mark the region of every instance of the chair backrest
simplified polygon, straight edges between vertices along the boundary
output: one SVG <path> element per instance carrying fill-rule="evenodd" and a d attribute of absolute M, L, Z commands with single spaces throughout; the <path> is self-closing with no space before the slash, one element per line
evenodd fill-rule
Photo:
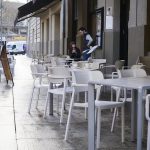
<path fill-rule="evenodd" d="M 135 64 L 137 65 L 133 65 L 132 64 L 131 69 L 137 69 L 144 68 L 144 65 L 142 64 Z"/>
<path fill-rule="evenodd" d="M 37 66 L 33 64 L 31 65 L 30 66 L 33 78 L 39 77 L 37 74 L 38 72 L 36 67 Z"/>
<path fill-rule="evenodd" d="M 56 67 L 57 66 L 53 67 L 49 67 L 49 71 L 48 69 L 49 73 L 50 74 L 58 76 L 62 76 L 65 77 L 66 75 L 66 77 L 70 76 L 70 73 L 69 68 L 65 67 L 60 67 L 62 66 Z"/>
<path fill-rule="evenodd" d="M 139 56 L 139 57 L 136 63 L 139 64 L 137 63 L 142 63 L 144 66 L 144 68 L 147 74 L 150 75 L 150 56 Z"/>
<path fill-rule="evenodd" d="M 143 69 L 133 69 L 134 73 L 134 77 L 146 77 L 147 75 L 146 71 Z"/>
<path fill-rule="evenodd" d="M 88 84 L 89 81 L 99 81 L 103 79 L 104 79 L 103 73 L 100 71 L 95 71 L 81 70 L 75 70 L 71 72 L 73 73 L 72 74 L 73 78 L 72 76 L 74 82 L 77 84 Z"/>
<path fill-rule="evenodd" d="M 41 76 L 40 73 L 45 73 L 44 66 L 41 64 L 31 64 L 30 66 L 32 74 L 33 77 L 36 78 Z"/>
<path fill-rule="evenodd" d="M 117 70 L 119 78 L 130 77 L 134 77 L 134 73 L 133 69 L 123 69 L 121 70 Z"/>
<path fill-rule="evenodd" d="M 73 70 L 72 73 L 72 82 L 76 84 L 88 84 L 89 78 L 89 71 L 87 70 Z"/>
<path fill-rule="evenodd" d="M 58 58 L 54 57 L 51 57 L 51 65 L 53 66 L 57 66 L 57 64 L 56 59 Z"/>
<path fill-rule="evenodd" d="M 60 66 L 65 65 L 66 59 L 65 57 L 57 57 L 56 62 L 57 65 Z"/>
<path fill-rule="evenodd" d="M 44 65 L 40 64 L 36 64 L 37 72 L 40 73 L 45 73 Z"/>
<path fill-rule="evenodd" d="M 146 104 L 145 102 L 146 113 L 145 114 L 148 121 L 150 122 L 150 108 L 149 110 L 150 104 L 150 95 L 149 93 L 146 97 Z"/>
<path fill-rule="evenodd" d="M 118 69 L 122 69 L 123 65 L 124 67 L 125 61 L 126 60 L 117 60 L 115 63 L 115 68 Z"/>
<path fill-rule="evenodd" d="M 99 81 L 103 79 L 104 79 L 103 73 L 100 71 L 89 71 L 89 77 L 90 81 Z"/>
<path fill-rule="evenodd" d="M 106 63 L 106 59 L 92 59 L 93 62 L 96 62 L 100 64 Z"/>
<path fill-rule="evenodd" d="M 125 69 L 116 71 L 118 72 L 118 74 L 119 78 L 130 77 L 146 77 L 147 75 L 145 70 L 143 69 L 138 69 L 134 68 L 136 69 Z"/>
<path fill-rule="evenodd" d="M 77 63 L 78 67 L 83 68 L 85 67 L 85 64 L 89 63 L 86 61 L 78 61 Z"/>
<path fill-rule="evenodd" d="M 69 68 L 63 67 L 50 67 L 48 68 L 49 76 L 49 80 L 50 82 L 55 84 L 59 83 L 63 83 L 65 80 L 66 79 L 71 79 L 68 77 L 71 77 L 70 73 Z"/>

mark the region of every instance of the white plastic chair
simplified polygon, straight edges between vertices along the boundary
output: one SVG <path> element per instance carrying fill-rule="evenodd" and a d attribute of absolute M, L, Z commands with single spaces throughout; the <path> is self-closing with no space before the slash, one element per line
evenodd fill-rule
<path fill-rule="evenodd" d="M 64 106 L 65 104 L 66 93 L 72 93 L 72 87 L 69 87 L 67 83 L 68 83 L 68 80 L 70 80 L 70 73 L 68 68 L 62 67 L 53 67 L 49 68 L 49 80 L 50 84 L 56 84 L 58 85 L 63 84 L 63 86 L 61 89 L 60 87 L 52 89 L 51 86 L 49 86 L 46 99 L 45 107 L 44 116 L 43 116 L 45 119 L 48 105 L 49 98 L 49 94 L 62 95 L 61 111 L 60 123 L 64 122 L 63 121 Z"/>
<path fill-rule="evenodd" d="M 36 89 L 38 89 L 38 97 L 36 101 L 36 107 L 37 109 L 39 97 L 40 93 L 40 89 L 43 88 L 48 88 L 48 84 L 43 84 L 42 82 L 42 78 L 46 78 L 45 77 L 47 78 L 47 74 L 48 76 L 47 72 L 44 71 L 43 66 L 44 65 L 38 64 L 33 64 L 29 67 L 31 67 L 31 70 L 34 81 L 33 80 L 33 85 L 32 92 L 29 105 L 28 108 L 28 113 L 30 113 L 32 103 L 33 99 L 34 91 Z"/>
<path fill-rule="evenodd" d="M 102 65 L 100 69 L 104 74 L 104 77 L 107 78 L 112 78 L 112 73 L 117 71 L 118 69 L 122 69 L 124 65 L 125 61 L 123 60 L 116 60 L 114 65 L 109 65 L 105 64 L 107 65 Z M 115 77 L 115 74 L 114 75 Z"/>
<path fill-rule="evenodd" d="M 146 77 L 147 75 L 145 70 L 143 69 L 136 68 L 132 69 L 127 69 L 117 70 L 118 76 L 119 78 L 134 77 Z M 124 97 L 119 99 L 122 101 L 124 101 L 124 98 L 126 102 L 132 102 L 132 90 L 131 93 L 131 97 L 127 97 L 127 90 L 131 90 L 129 89 L 124 89 L 123 94 Z M 115 109 L 113 119 L 111 128 L 111 132 L 113 132 L 114 125 L 115 121 L 115 118 L 117 113 L 117 109 Z M 118 87 L 112 86 L 113 87 L 110 89 L 114 90 L 112 89 L 118 90 Z M 145 96 L 142 98 L 145 99 Z M 111 100 L 112 102 L 112 98 L 111 96 Z M 131 106 L 132 108 L 134 107 L 132 106 Z M 146 93 L 145 94 L 146 96 Z"/>
<path fill-rule="evenodd" d="M 103 79 L 103 74 L 99 71 L 74 71 L 74 75 L 76 83 L 73 84 L 73 91 L 71 100 L 70 105 L 69 113 L 67 123 L 65 135 L 65 140 L 69 139 L 68 138 L 68 134 L 70 125 L 71 117 L 72 110 L 74 106 L 79 107 L 88 107 L 88 103 L 87 102 L 83 103 L 75 103 L 74 101 L 74 97 L 75 93 L 77 93 L 82 87 L 82 89 L 86 89 L 87 87 L 86 85 L 90 80 L 95 81 L 99 81 Z M 101 114 L 101 110 L 105 109 L 109 109 L 117 107 L 121 107 L 122 109 L 122 143 L 124 140 L 124 102 L 120 102 L 116 101 L 117 102 L 106 101 L 102 101 L 100 98 L 99 100 L 101 85 L 99 87 L 97 84 L 97 89 L 96 87 L 98 94 L 96 95 L 96 99 L 95 104 L 98 109 L 98 115 L 97 120 L 98 118 L 97 125 L 97 148 L 99 148 L 100 144 L 100 136 Z M 118 94 L 117 98 L 119 99 L 120 92 L 118 92 Z M 82 83 L 82 79 L 84 80 Z"/>
<path fill-rule="evenodd" d="M 148 121 L 148 126 L 147 139 L 147 150 L 150 150 L 150 108 L 149 110 L 150 104 L 150 95 L 149 93 L 146 97 L 146 101 L 145 106 L 146 111 L 145 116 L 146 114 L 146 118 Z"/>

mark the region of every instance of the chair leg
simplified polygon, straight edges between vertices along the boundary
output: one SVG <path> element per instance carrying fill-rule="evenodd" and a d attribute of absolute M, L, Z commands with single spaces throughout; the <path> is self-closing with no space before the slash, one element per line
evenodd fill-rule
<path fill-rule="evenodd" d="M 113 132 L 115 120 L 117 112 L 117 108 L 115 108 L 113 116 L 113 119 L 111 127 L 111 132 Z"/>
<path fill-rule="evenodd" d="M 57 114 L 59 114 L 59 95 L 58 95 L 57 108 Z"/>
<path fill-rule="evenodd" d="M 65 103 L 66 93 L 64 93 L 63 96 L 61 105 L 61 109 L 60 122 L 61 124 L 63 121 L 64 108 Z"/>
<path fill-rule="evenodd" d="M 85 107 L 85 119 L 87 119 L 87 116 L 88 108 Z M 88 98 L 87 94 L 89 93 L 85 92 L 85 103 L 87 103 L 87 96 Z"/>
<path fill-rule="evenodd" d="M 44 113 L 43 118 L 46 118 L 46 114 L 48 105 L 49 99 L 49 92 L 47 92 L 47 95 L 46 100 Z"/>
<path fill-rule="evenodd" d="M 113 132 L 114 127 L 115 119 L 118 113 L 118 109 L 117 106 L 114 110 L 113 120 L 112 123 L 111 128 L 111 132 Z M 116 91 L 116 102 L 118 102 L 120 97 L 120 89 Z"/>
<path fill-rule="evenodd" d="M 147 150 L 150 150 L 150 122 L 148 122 L 148 132 L 147 137 L 148 135 L 147 140 Z"/>
<path fill-rule="evenodd" d="M 40 93 L 41 91 L 39 87 L 38 92 L 38 98 L 37 98 L 35 107 L 37 110 L 39 98 L 40 97 Z"/>
<path fill-rule="evenodd" d="M 125 130 L 124 132 L 125 128 L 125 117 L 124 106 L 122 106 L 121 109 L 121 116 L 122 114 L 121 119 L 121 127 L 122 125 L 121 130 L 121 140 L 123 144 L 125 137 Z"/>
<path fill-rule="evenodd" d="M 97 138 L 96 147 L 99 148 L 100 148 L 100 141 L 101 127 L 101 110 L 102 109 L 98 108 L 97 122 Z"/>
<path fill-rule="evenodd" d="M 65 136 L 64 140 L 66 141 L 68 138 L 68 133 L 70 125 L 71 117 L 72 110 L 74 102 L 75 91 L 73 91 L 70 103 L 69 113 L 66 127 Z"/>
<path fill-rule="evenodd" d="M 76 94 L 77 98 L 77 102 L 79 102 L 79 95 L 81 94 L 78 93 Z"/>
<path fill-rule="evenodd" d="M 96 106 L 95 111 L 95 126 L 97 126 L 97 118 L 98 110 Z"/>
<path fill-rule="evenodd" d="M 28 108 L 28 112 L 30 115 L 31 106 L 32 104 L 34 91 L 35 87 L 33 87 L 32 94 L 31 95 L 30 102 Z"/>
<path fill-rule="evenodd" d="M 144 132 L 145 122 L 144 124 L 145 120 L 145 102 L 143 100 L 142 106 L 143 104 L 142 108 L 143 106 L 142 113 L 143 117 L 142 118 L 143 129 L 142 130 L 142 139 L 144 136 Z"/>
<path fill-rule="evenodd" d="M 111 87 L 111 101 L 113 101 L 113 89 Z M 113 109 L 111 109 L 111 112 L 113 112 Z"/>

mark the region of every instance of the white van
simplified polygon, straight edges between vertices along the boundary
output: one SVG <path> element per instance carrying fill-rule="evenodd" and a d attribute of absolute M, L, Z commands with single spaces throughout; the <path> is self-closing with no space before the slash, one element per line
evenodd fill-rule
<path fill-rule="evenodd" d="M 21 54 L 25 54 L 26 52 L 26 41 L 11 41 L 6 44 L 6 48 L 9 54 L 11 55 L 16 54 L 14 55 Z"/>

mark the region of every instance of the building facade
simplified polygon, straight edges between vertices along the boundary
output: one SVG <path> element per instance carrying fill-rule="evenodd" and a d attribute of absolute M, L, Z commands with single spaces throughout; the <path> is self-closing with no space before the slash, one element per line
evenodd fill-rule
<path fill-rule="evenodd" d="M 94 0 L 54 0 L 48 1 L 47 5 L 45 0 L 45 6 L 42 6 L 38 9 L 31 13 L 35 17 L 41 18 L 40 19 L 38 26 L 39 39 L 37 40 L 40 44 L 40 49 L 34 48 L 35 50 L 39 51 L 43 56 L 51 54 L 57 55 L 61 54 L 67 54 L 67 47 L 71 41 L 76 41 L 78 47 L 82 48 L 82 44 L 83 42 L 82 37 L 78 34 L 78 30 L 81 26 L 85 27 L 94 39 L 95 44 L 100 45 L 93 55 L 94 58 L 106 58 L 107 62 L 112 64 L 118 59 L 122 59 L 126 61 L 126 64 L 131 65 L 135 63 L 139 55 L 140 56 L 148 55 L 150 50 L 149 38 L 150 34 L 150 2 L 147 0 Z M 35 41 L 30 39 L 34 37 L 36 30 L 33 30 L 33 25 L 30 26 L 31 30 L 29 36 L 30 42 Z M 33 5 L 37 4 L 40 5 L 40 0 L 33 1 Z M 33 46 L 35 44 L 29 44 Z"/>

